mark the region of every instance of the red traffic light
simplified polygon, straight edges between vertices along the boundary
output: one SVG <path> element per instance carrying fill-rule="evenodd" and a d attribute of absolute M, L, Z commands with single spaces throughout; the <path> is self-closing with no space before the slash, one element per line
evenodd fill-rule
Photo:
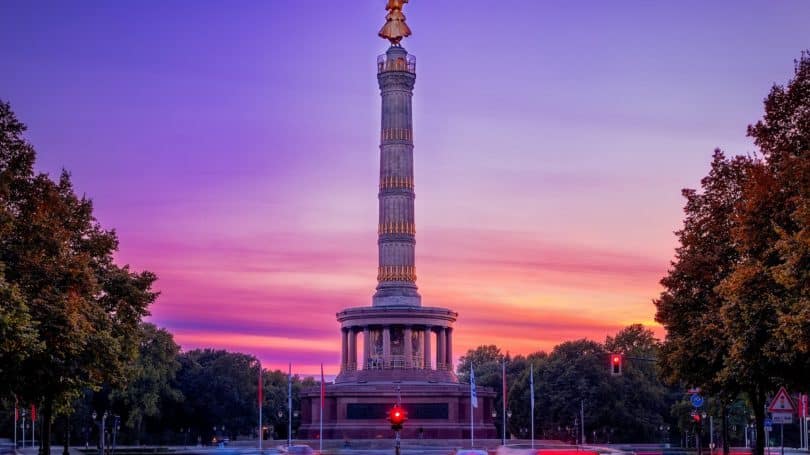
<path fill-rule="evenodd" d="M 622 354 L 610 354 L 610 360 L 611 374 L 615 376 L 616 375 L 621 375 L 622 371 L 622 364 L 623 358 Z"/>
<path fill-rule="evenodd" d="M 407 419 L 407 412 L 398 405 L 394 405 L 388 414 L 388 419 L 391 424 L 393 429 L 397 430 L 401 429 L 402 425 Z"/>

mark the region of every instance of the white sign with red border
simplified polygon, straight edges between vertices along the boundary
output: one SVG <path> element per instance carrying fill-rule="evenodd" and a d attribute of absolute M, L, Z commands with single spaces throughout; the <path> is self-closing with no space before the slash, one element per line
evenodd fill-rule
<path fill-rule="evenodd" d="M 768 409 L 768 411 L 775 414 L 788 413 L 792 415 L 796 409 L 791 398 L 788 393 L 784 387 L 782 387 L 773 399 Z"/>

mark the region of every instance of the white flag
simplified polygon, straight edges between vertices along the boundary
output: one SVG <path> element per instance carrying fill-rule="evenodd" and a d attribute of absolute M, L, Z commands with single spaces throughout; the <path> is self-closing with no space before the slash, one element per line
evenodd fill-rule
<path fill-rule="evenodd" d="M 533 411 L 535 404 L 535 393 L 534 389 L 533 372 L 533 364 L 530 364 L 530 393 L 531 407 Z"/>
<path fill-rule="evenodd" d="M 470 387 L 471 401 L 472 407 L 476 408 L 478 407 L 478 403 L 476 386 L 474 376 L 474 372 L 472 364 L 470 366 Z"/>

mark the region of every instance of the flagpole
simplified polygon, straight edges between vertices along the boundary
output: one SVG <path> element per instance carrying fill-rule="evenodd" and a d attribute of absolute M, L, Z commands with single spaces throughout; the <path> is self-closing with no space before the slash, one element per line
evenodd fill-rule
<path fill-rule="evenodd" d="M 291 445 L 291 439 L 292 417 L 293 419 L 292 410 L 292 387 L 291 366 L 290 362 L 288 372 L 288 447 L 292 446 Z"/>
<path fill-rule="evenodd" d="M 471 449 L 474 448 L 474 405 L 473 400 L 475 391 L 474 388 L 475 387 L 474 380 L 474 370 L 471 362 L 470 369 L 470 426 L 471 434 L 470 432 L 471 444 Z"/>
<path fill-rule="evenodd" d="M 535 434 L 534 436 L 535 428 L 535 421 L 534 416 L 535 400 L 533 368 L 533 364 L 530 364 L 530 376 L 531 398 L 531 446 L 533 450 L 535 447 Z"/>
<path fill-rule="evenodd" d="M 321 386 L 320 414 L 319 437 L 319 450 L 322 454 L 323 450 L 323 412 L 325 397 L 325 385 L 323 368 L 323 364 L 321 364 Z"/>
<path fill-rule="evenodd" d="M 506 420 L 507 404 L 506 406 L 507 398 L 507 383 L 505 366 L 506 360 L 504 357 L 502 365 L 502 380 L 503 384 L 502 397 L 502 403 L 503 407 L 502 412 L 502 445 L 505 446 L 506 424 Z"/>
<path fill-rule="evenodd" d="M 262 452 L 263 438 L 262 412 L 263 398 L 263 388 L 262 373 L 262 369 L 260 361 L 258 363 L 259 374 L 258 377 L 258 387 L 257 391 L 258 399 L 258 432 L 259 438 L 258 443 L 259 451 Z"/>

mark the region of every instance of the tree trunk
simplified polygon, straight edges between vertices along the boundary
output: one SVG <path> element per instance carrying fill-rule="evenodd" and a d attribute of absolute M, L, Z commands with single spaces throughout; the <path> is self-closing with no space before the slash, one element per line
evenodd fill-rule
<path fill-rule="evenodd" d="M 47 397 L 44 401 L 41 430 L 41 442 L 39 451 L 40 455 L 50 455 L 51 443 L 51 431 L 52 429 L 51 424 L 53 417 L 53 400 Z"/>
<path fill-rule="evenodd" d="M 764 428 L 765 412 L 764 407 L 765 399 L 764 392 L 756 391 L 751 400 L 756 422 L 756 442 L 754 455 L 764 455 L 766 435 Z"/>
<path fill-rule="evenodd" d="M 63 450 L 63 455 L 69 455 L 70 437 L 70 416 L 69 414 L 65 416 L 65 430 Z"/>
<path fill-rule="evenodd" d="M 721 414 L 722 421 L 721 436 L 722 443 L 723 447 L 723 451 L 724 455 L 729 455 L 730 451 L 729 437 L 728 428 L 728 420 L 729 406 L 723 404 Z"/>

